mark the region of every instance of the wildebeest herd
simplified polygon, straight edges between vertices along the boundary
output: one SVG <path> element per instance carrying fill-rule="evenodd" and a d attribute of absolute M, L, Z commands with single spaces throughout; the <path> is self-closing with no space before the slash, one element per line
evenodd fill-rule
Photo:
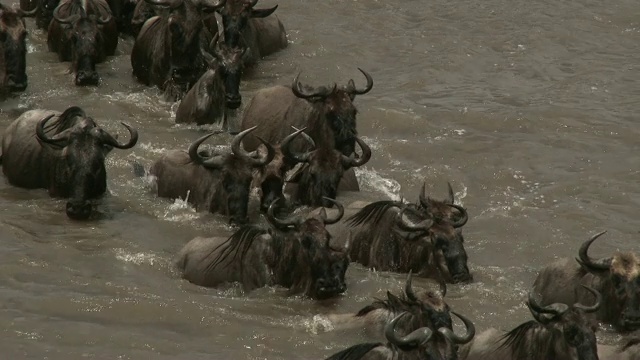
<path fill-rule="evenodd" d="M 35 17 L 35 26 L 47 31 L 48 48 L 62 61 L 68 61 L 77 86 L 99 86 L 101 80 L 95 65 L 114 53 L 119 39 L 134 38 L 130 61 L 135 79 L 144 84 L 158 87 L 169 101 L 180 101 L 175 118 L 176 123 L 219 124 L 232 136 L 228 149 L 200 149 L 213 132 L 199 138 L 186 149 L 169 150 L 148 169 L 133 162 L 134 174 L 153 178 L 158 197 L 187 199 L 197 210 L 225 215 L 237 230 L 229 237 L 199 237 L 187 242 L 175 259 L 183 278 L 199 286 L 212 287 L 238 281 L 246 291 L 275 284 L 316 300 L 332 299 L 347 291 L 346 272 L 351 261 L 372 269 L 408 274 L 404 291 L 399 296 L 387 291 L 387 299 L 376 299 L 356 313 L 325 315 L 335 328 L 367 332 L 376 342 L 358 344 L 327 358 L 348 360 L 365 359 L 640 359 L 640 339 L 627 334 L 640 328 L 640 257 L 630 251 L 595 260 L 588 255 L 590 247 L 604 232 L 595 235 L 582 244 L 576 259 L 562 259 L 541 269 L 525 302 L 533 318 L 505 333 L 491 328 L 477 334 L 473 320 L 452 310 L 445 300 L 447 285 L 472 282 L 462 229 L 470 218 L 467 209 L 457 204 L 450 184 L 447 198 L 439 201 L 427 195 L 424 185 L 415 202 L 382 200 L 345 206 L 338 200 L 342 191 L 360 191 L 354 170 L 370 161 L 372 150 L 357 134 L 355 96 L 367 94 L 373 87 L 373 76 L 359 68 L 367 83 L 361 87 L 350 79 L 345 85 L 311 86 L 300 84 L 298 72 L 290 86 L 277 85 L 257 91 L 236 125 L 233 113 L 244 101 L 239 91 L 244 68 L 288 46 L 285 27 L 275 14 L 276 8 L 258 9 L 256 0 L 22 0 L 19 9 L 0 5 L 0 96 L 6 96 L 27 89 L 26 58 L 26 17 Z M 125 142 L 103 130 L 80 106 L 71 106 L 62 112 L 40 108 L 23 113 L 4 130 L 0 160 L 7 181 L 15 187 L 48 189 L 50 196 L 67 199 L 66 215 L 73 220 L 92 220 L 96 202 L 107 190 L 106 156 L 113 149 L 130 149 L 138 143 L 138 130 L 122 122 L 130 136 Z M 601 324 L 624 335 L 621 346 L 598 345 L 595 334 Z M 267 221 L 249 218 L 250 194 L 255 187 L 260 195 L 259 209 Z M 433 279 L 439 288 L 416 293 L 411 282 L 413 276 Z M 465 331 L 455 333 L 451 313 L 464 323 Z"/>

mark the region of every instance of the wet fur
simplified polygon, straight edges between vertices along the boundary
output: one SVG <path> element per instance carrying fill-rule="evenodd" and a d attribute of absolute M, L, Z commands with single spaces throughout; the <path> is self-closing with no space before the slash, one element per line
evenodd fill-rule
<path fill-rule="evenodd" d="M 25 21 L 16 11 L 0 3 L 0 33 L 6 33 L 6 39 L 0 43 L 0 102 L 2 97 L 12 91 L 8 85 L 9 77 L 13 77 L 20 82 L 24 81 L 27 86 L 28 77 L 26 73 L 26 39 L 27 33 Z"/>

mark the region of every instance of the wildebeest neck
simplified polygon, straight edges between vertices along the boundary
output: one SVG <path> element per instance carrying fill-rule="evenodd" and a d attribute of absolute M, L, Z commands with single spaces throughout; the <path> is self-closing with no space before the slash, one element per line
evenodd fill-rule
<path fill-rule="evenodd" d="M 335 148 L 343 154 L 348 156 L 355 152 L 355 138 L 357 135 L 355 117 L 344 116 L 333 113 L 327 113 L 325 109 L 325 103 L 320 100 L 311 102 L 312 108 L 312 118 L 308 124 L 309 133 L 318 147 L 322 147 Z"/>
<path fill-rule="evenodd" d="M 4 69 L 8 82 L 9 91 L 24 91 L 27 86 L 26 61 L 26 45 L 25 41 L 27 33 L 22 19 L 17 14 L 8 12 L 0 17 L 0 32 L 5 32 L 4 41 L 0 42 L 0 49 L 4 50 L 3 56 L 5 69 Z"/>

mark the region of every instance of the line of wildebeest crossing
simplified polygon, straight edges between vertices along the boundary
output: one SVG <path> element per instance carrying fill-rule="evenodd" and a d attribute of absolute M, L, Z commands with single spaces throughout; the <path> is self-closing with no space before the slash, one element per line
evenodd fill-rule
<path fill-rule="evenodd" d="M 287 47 L 286 29 L 274 13 L 277 7 L 256 9 L 257 0 L 21 0 L 20 9 L 0 5 L 0 95 L 7 96 L 27 89 L 25 17 L 35 17 L 36 26 L 47 31 L 48 49 L 70 64 L 77 86 L 101 84 L 96 65 L 114 54 L 119 40 L 135 39 L 131 55 L 132 75 L 143 84 L 160 88 L 167 100 L 180 101 L 175 121 L 179 123 L 220 124 L 232 136 L 228 150 L 199 148 L 213 133 L 200 137 L 186 149 L 169 150 L 148 169 L 138 163 L 132 163 L 135 175 L 154 177 L 158 197 L 187 199 L 196 209 L 224 215 L 238 228 L 229 238 L 199 237 L 188 242 L 179 253 L 175 263 L 185 279 L 199 286 L 212 287 L 238 281 L 246 291 L 275 284 L 318 301 L 339 296 L 347 290 L 345 275 L 351 261 L 372 269 L 408 274 L 405 291 L 379 299 L 355 313 L 325 315 L 333 329 L 367 330 L 378 342 L 359 344 L 333 355 L 327 359 L 492 359 L 577 359 L 640 359 L 640 339 L 627 335 L 640 327 L 640 261 L 636 253 L 626 252 L 596 260 L 587 255 L 590 245 L 604 233 L 593 236 L 580 247 L 577 259 L 562 259 L 540 270 L 526 302 L 533 318 L 505 333 L 492 328 L 477 334 L 472 320 L 450 309 L 445 300 L 447 285 L 472 282 L 461 230 L 470 218 L 465 208 L 455 203 L 454 192 L 449 184 L 447 198 L 440 201 L 426 195 L 424 185 L 415 202 L 383 200 L 371 203 L 357 202 L 346 207 L 337 200 L 341 191 L 359 191 L 354 169 L 369 162 L 372 149 L 357 135 L 355 98 L 373 90 L 373 76 L 361 69 L 367 84 L 359 88 L 352 79 L 345 84 L 313 87 L 300 84 L 298 72 L 291 86 L 276 85 L 257 91 L 236 125 L 231 114 L 243 104 L 239 88 L 244 68 L 255 65 L 261 58 Z M 123 142 L 100 127 L 80 106 L 72 106 L 62 112 L 45 109 L 27 110 L 4 130 L 0 159 L 7 182 L 17 187 L 48 190 L 51 197 L 66 198 L 66 214 L 73 220 L 93 219 L 96 201 L 107 191 L 105 158 L 112 149 L 132 149 L 138 142 L 138 131 L 122 122 L 131 136 Z M 620 346 L 598 345 L 595 334 L 601 324 L 625 335 Z M 255 187 L 260 195 L 260 209 L 267 221 L 249 218 L 250 194 Z M 435 279 L 439 289 L 415 292 L 411 284 L 412 276 Z M 465 324 L 464 333 L 454 333 L 451 313 Z M 215 13 L 223 20 L 220 30 Z"/>

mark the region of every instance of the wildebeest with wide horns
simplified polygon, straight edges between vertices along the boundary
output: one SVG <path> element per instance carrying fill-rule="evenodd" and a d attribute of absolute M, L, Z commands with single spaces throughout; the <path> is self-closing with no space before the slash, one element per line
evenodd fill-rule
<path fill-rule="evenodd" d="M 337 240 L 346 239 L 347 230 L 353 233 L 350 249 L 351 260 L 368 267 L 383 271 L 391 271 L 405 273 L 411 271 L 418 276 L 438 279 L 442 278 L 451 283 L 469 282 L 473 279 L 468 267 L 466 251 L 464 247 L 464 237 L 458 228 L 467 222 L 468 214 L 462 206 L 452 204 L 448 205 L 459 211 L 462 217 L 455 221 L 433 218 L 414 204 L 406 204 L 400 201 L 378 201 L 367 205 L 332 230 Z"/>
<path fill-rule="evenodd" d="M 346 156 L 334 148 L 316 147 L 302 153 L 298 153 L 291 149 L 291 141 L 307 128 L 303 128 L 287 136 L 282 142 L 281 148 L 285 157 L 296 163 L 304 164 L 289 181 L 297 183 L 296 189 L 293 195 L 294 202 L 305 205 L 330 207 L 331 204 L 322 199 L 326 197 L 333 198 L 337 197 L 339 184 L 345 171 L 365 164 L 371 159 L 371 149 L 364 141 L 356 136 L 356 141 L 362 150 L 362 155 L 357 158 L 353 155 Z"/>
<path fill-rule="evenodd" d="M 319 215 L 303 217 L 296 215 L 281 219 L 273 215 L 274 207 L 270 206 L 266 216 L 269 221 L 268 228 L 255 225 L 246 225 L 234 233 L 229 239 L 219 238 L 194 238 L 178 254 L 177 266 L 182 272 L 184 278 L 197 285 L 212 287 L 231 282 L 240 282 L 246 291 L 266 286 L 279 285 L 288 288 L 290 294 L 303 294 L 315 299 L 325 299 L 337 296 L 346 290 L 345 276 L 349 263 L 347 252 L 343 249 L 336 249 L 329 246 L 331 236 L 325 228 L 325 224 L 335 223 L 341 219 L 343 211 L 333 218 L 327 217 L 326 212 L 321 211 Z M 336 202 L 336 206 L 342 210 L 342 205 Z"/>
<path fill-rule="evenodd" d="M 439 328 L 436 333 L 431 329 L 427 327 L 422 327 L 412 331 L 403 337 L 397 334 L 396 327 L 401 318 L 408 313 L 401 313 L 393 318 L 385 327 L 384 333 L 388 342 L 387 346 L 381 343 L 368 343 L 356 345 L 333 355 L 325 360 L 457 360 L 458 357 L 455 344 L 457 336 L 448 328 Z M 444 347 L 433 341 L 433 338 L 438 335 L 444 339 Z M 471 338 L 465 341 L 470 341 L 473 337 L 473 332 Z"/>
<path fill-rule="evenodd" d="M 244 58 L 245 65 L 250 66 L 254 64 L 261 58 L 269 55 L 279 50 L 286 48 L 288 44 L 286 32 L 283 25 L 275 15 L 271 16 L 278 6 L 276 5 L 267 9 L 255 9 L 258 0 L 228 0 L 225 6 L 218 11 L 222 19 L 224 38 L 225 43 L 229 46 L 247 49 Z"/>
<path fill-rule="evenodd" d="M 254 153 L 248 153 L 242 148 L 241 143 L 247 134 L 256 129 L 250 128 L 236 135 L 232 141 L 230 153 L 198 151 L 199 146 L 214 133 L 210 133 L 198 139 L 191 144 L 187 152 L 180 150 L 171 150 L 153 164 L 149 172 L 152 176 L 156 176 L 157 192 L 158 196 L 171 199 L 182 198 L 195 206 L 196 210 L 222 214 L 229 216 L 231 223 L 239 224 L 247 222 L 248 206 L 253 169 L 267 164 L 273 159 L 274 153 L 273 148 L 265 142 L 268 151 L 266 155 L 259 157 Z"/>
<path fill-rule="evenodd" d="M 231 48 L 218 40 L 218 34 L 215 34 L 209 48 L 213 49 L 213 55 L 203 48 L 200 49 L 208 65 L 208 69 L 187 93 L 180 103 L 176 112 L 176 123 L 195 123 L 199 125 L 218 123 L 227 117 L 226 109 L 237 109 L 241 104 L 242 99 L 239 90 L 243 64 L 241 58 L 245 50 L 238 48 Z"/>
<path fill-rule="evenodd" d="M 28 84 L 28 78 L 26 72 L 26 42 L 27 32 L 24 17 L 34 17 L 37 10 L 25 11 L 18 8 L 10 8 L 0 3 L 0 101 L 3 94 L 13 92 L 20 92 L 25 90 Z"/>
<path fill-rule="evenodd" d="M 167 15 L 155 16 L 146 20 L 135 41 L 131 55 L 131 63 L 133 70 L 133 74 L 138 81 L 149 86 L 156 86 L 164 91 L 166 99 L 175 101 L 181 99 L 205 71 L 206 67 L 200 51 L 201 46 L 208 46 L 213 36 L 209 28 L 205 25 L 205 21 L 211 13 L 225 4 L 226 0 L 169 0 L 144 0 L 152 4 L 169 7 L 170 11 Z"/>
<path fill-rule="evenodd" d="M 81 108 L 73 106 L 61 113 L 48 110 L 31 110 L 24 113 L 6 128 L 2 141 L 2 168 L 9 182 L 15 186 L 32 189 L 40 188 L 47 189 L 52 197 L 70 198 L 66 205 L 66 214 L 73 219 L 88 219 L 94 210 L 90 201 L 101 197 L 106 191 L 106 180 L 105 157 L 113 148 L 124 149 L 132 148 L 138 141 L 138 132 L 125 123 L 121 124 L 130 132 L 130 140 L 122 145 L 114 137 L 97 125 L 93 119 L 87 116 Z M 56 120 L 47 125 L 52 118 Z"/>
<path fill-rule="evenodd" d="M 75 75 L 75 84 L 79 86 L 92 85 L 98 85 L 100 78 L 96 69 L 96 64 L 103 62 L 107 56 L 114 56 L 118 41 L 118 34 L 116 22 L 111 13 L 109 6 L 105 0 L 63 0 L 55 9 L 53 15 L 54 20 L 50 23 L 47 40 L 49 51 L 57 53 L 60 61 L 71 61 L 71 70 Z"/>
<path fill-rule="evenodd" d="M 477 335 L 473 342 L 461 348 L 459 354 L 461 359 L 472 360 L 545 360 L 549 359 L 576 360 L 598 360 L 596 338 L 594 333 L 598 326 L 584 314 L 597 311 L 601 303 L 601 295 L 596 289 L 585 287 L 596 298 L 593 306 L 587 306 L 579 303 L 569 306 L 563 303 L 556 303 L 545 306 L 540 305 L 530 292 L 527 305 L 535 320 L 523 323 L 504 335 L 494 328 L 485 331 Z"/>
<path fill-rule="evenodd" d="M 631 331 L 640 328 L 640 260 L 636 253 L 630 252 L 619 252 L 610 257 L 597 260 L 591 259 L 588 254 L 589 248 L 594 241 L 607 231 L 595 235 L 583 243 L 579 250 L 578 265 L 568 258 L 560 259 L 541 270 L 534 283 L 534 289 L 541 294 L 542 303 L 563 302 L 568 303 L 582 301 L 588 294 L 581 289 L 581 285 L 589 285 L 603 294 L 603 305 L 595 315 L 597 319 L 605 323 L 610 324 L 623 331 Z"/>
<path fill-rule="evenodd" d="M 319 315 L 315 317 L 325 318 L 331 324 L 330 329 L 340 331 L 350 329 L 364 330 L 370 337 L 378 337 L 383 331 L 385 325 L 393 318 L 399 314 L 405 312 L 410 315 L 399 325 L 403 332 L 410 332 L 418 328 L 425 326 L 434 331 L 442 327 L 453 329 L 449 305 L 443 300 L 447 290 L 445 282 L 440 282 L 438 291 L 429 290 L 415 293 L 412 284 L 412 274 L 409 273 L 402 293 L 398 297 L 387 290 L 387 300 L 377 299 L 372 303 L 364 307 L 355 313 Z"/>

